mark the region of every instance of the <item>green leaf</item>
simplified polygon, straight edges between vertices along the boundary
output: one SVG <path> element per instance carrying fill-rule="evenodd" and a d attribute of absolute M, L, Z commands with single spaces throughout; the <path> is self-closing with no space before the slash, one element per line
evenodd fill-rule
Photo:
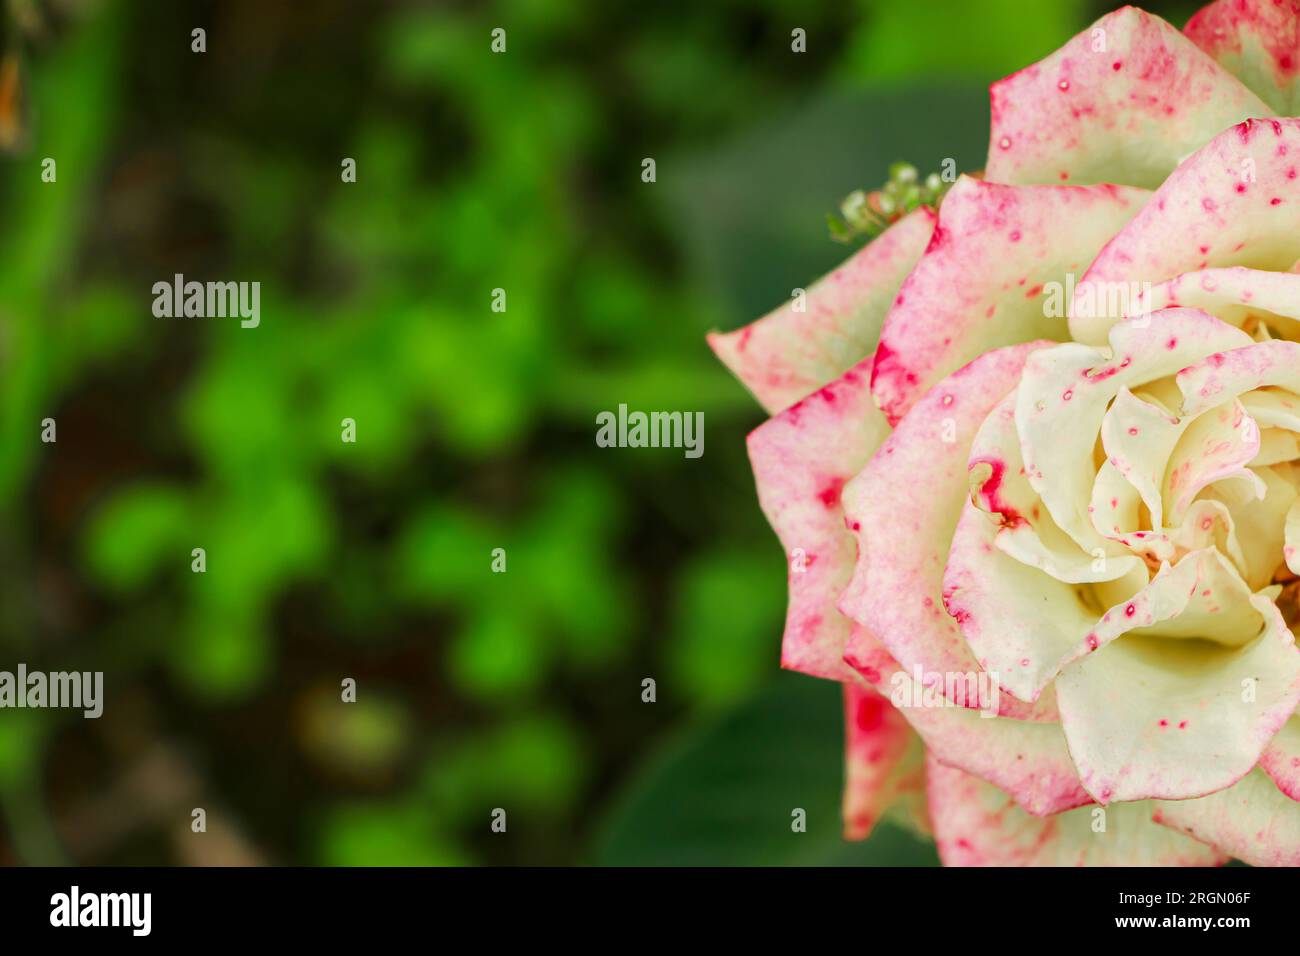
<path fill-rule="evenodd" d="M 886 822 L 865 843 L 849 844 L 842 839 L 839 804 L 842 775 L 842 689 L 833 683 L 788 673 L 774 678 L 761 693 L 718 723 L 681 739 L 647 767 L 607 820 L 593 856 L 601 865 L 937 865 L 934 848 Z M 797 808 L 806 811 L 806 832 L 793 832 L 793 813 Z M 661 700 L 669 688 L 660 686 Z"/>

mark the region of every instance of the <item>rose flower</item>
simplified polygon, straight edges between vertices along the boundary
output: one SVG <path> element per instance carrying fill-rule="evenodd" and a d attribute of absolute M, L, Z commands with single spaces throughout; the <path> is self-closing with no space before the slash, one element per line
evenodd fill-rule
<path fill-rule="evenodd" d="M 791 559 L 782 666 L 844 683 L 847 724 L 845 834 L 860 839 L 895 802 L 931 831 L 946 865 L 1209 865 L 1234 857 L 1256 865 L 1300 865 L 1300 649 L 1300 205 L 1300 59 L 1300 2 L 1221 0 L 1198 13 L 1183 32 L 1131 6 L 1107 15 L 1046 59 L 993 85 L 989 158 L 982 177 L 959 177 L 935 209 L 918 206 L 795 300 L 739 331 L 710 336 L 711 346 L 773 416 L 748 437 L 760 503 Z"/>

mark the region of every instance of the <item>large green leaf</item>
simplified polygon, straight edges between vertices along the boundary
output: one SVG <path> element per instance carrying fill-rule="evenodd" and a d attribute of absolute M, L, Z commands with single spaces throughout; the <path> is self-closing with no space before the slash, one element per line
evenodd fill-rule
<path fill-rule="evenodd" d="M 842 692 L 837 684 L 784 672 L 771 680 L 762 692 L 718 722 L 699 729 L 676 741 L 645 767 L 606 820 L 593 857 L 601 865 L 936 865 L 935 850 L 901 828 L 885 823 L 865 843 L 851 844 L 842 840 L 839 805 L 842 776 Z M 794 832 L 792 824 L 795 809 L 806 811 L 806 832 Z"/>

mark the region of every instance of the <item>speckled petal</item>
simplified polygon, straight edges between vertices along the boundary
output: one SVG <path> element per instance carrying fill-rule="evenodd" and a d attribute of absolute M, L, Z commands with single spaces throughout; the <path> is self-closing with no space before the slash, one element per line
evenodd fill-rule
<path fill-rule="evenodd" d="M 840 496 L 841 487 L 866 464 L 890 429 L 871 399 L 864 365 L 785 410 L 752 432 L 748 442 L 761 507 L 785 548 L 788 567 L 789 598 L 782 650 L 782 667 L 841 681 L 850 676 L 842 660 L 850 623 L 836 608 L 838 597 L 852 575 L 856 552 L 853 536 L 847 531 Z"/>
<path fill-rule="evenodd" d="M 1063 727 L 1084 787 L 1101 803 L 1153 798 L 1184 799 L 1202 796 L 1229 787 L 1254 767 L 1264 749 L 1300 701 L 1300 653 L 1276 606 L 1266 598 L 1253 595 L 1250 600 L 1264 622 L 1261 636 L 1239 648 L 1128 634 L 1069 666 L 1055 682 Z M 1134 620 L 1145 620 L 1140 608 Z"/>
<path fill-rule="evenodd" d="M 1038 342 L 991 351 L 948 377 L 918 402 L 859 474 L 844 487 L 842 497 L 849 525 L 858 536 L 858 562 L 839 608 L 877 637 L 905 669 L 940 673 L 978 671 L 977 665 L 956 624 L 942 609 L 942 577 L 951 539 L 967 494 L 967 454 L 978 425 L 1014 386 L 1028 354 L 1047 343 Z M 1002 703 L 1021 715 L 1024 705 L 1004 695 Z"/>
<path fill-rule="evenodd" d="M 1023 810 L 1034 815 L 1054 814 L 1085 804 L 1091 800 L 1081 786 L 1058 723 L 1017 720 L 956 706 L 938 694 L 926 695 L 926 688 L 898 665 L 879 642 L 861 627 L 855 627 L 850 661 L 867 682 L 890 700 L 921 736 L 929 753 L 945 764 L 956 767 L 990 781 L 1010 795 Z"/>
<path fill-rule="evenodd" d="M 1231 787 L 1201 798 L 1178 801 L 1157 801 L 1153 819 L 1171 829 L 1182 832 L 1254 866 L 1300 866 L 1300 805 L 1286 797 L 1262 770 L 1253 770 Z"/>
<path fill-rule="evenodd" d="M 1153 286 L 1147 291 L 1139 290 L 1131 311 L 1137 314 L 1174 306 L 1197 308 L 1240 328 L 1253 321 L 1266 321 L 1285 338 L 1300 337 L 1300 274 L 1289 272 L 1273 272 L 1234 266 L 1188 272 Z"/>
<path fill-rule="evenodd" d="M 867 837 L 883 814 L 903 795 L 923 791 L 924 779 L 919 739 L 903 716 L 882 696 L 863 684 L 852 682 L 844 685 L 846 728 L 845 761 L 845 784 L 843 800 L 844 835 L 847 839 L 859 840 Z"/>
<path fill-rule="evenodd" d="M 1050 186 L 1016 187 L 962 177 L 944 198 L 933 239 L 914 271 L 908 276 L 884 322 L 872 383 L 873 395 L 892 422 L 897 422 L 918 398 L 944 376 L 990 349 L 1042 338 L 1061 340 L 1068 339 L 1064 297 L 1067 275 L 1081 272 L 1111 237 L 1136 213 L 1148 196 L 1146 191 L 1114 186 L 1070 187 Z M 1051 283 L 1058 283 L 1053 301 Z"/>
<path fill-rule="evenodd" d="M 1280 115 L 1295 115 L 1300 112 L 1300 3 L 1295 0 L 1219 0 L 1203 8 L 1187 22 L 1184 32 L 1189 38 L 1255 92 Z"/>
<path fill-rule="evenodd" d="M 1260 758 L 1260 767 L 1269 775 L 1280 790 L 1292 800 L 1300 801 L 1300 716 L 1292 716 L 1274 737 Z"/>
<path fill-rule="evenodd" d="M 796 296 L 761 319 L 730 333 L 711 333 L 707 340 L 715 352 L 769 412 L 777 412 L 832 381 L 874 351 L 883 321 L 902 283 L 921 256 L 933 234 L 935 214 L 925 206 L 904 217 L 830 273 L 808 288 L 802 301 Z"/>
<path fill-rule="evenodd" d="M 1109 328 L 1122 317 L 1119 307 L 1146 293 L 1145 283 L 1160 283 L 1183 273 L 1215 267 L 1246 266 L 1260 270 L 1288 271 L 1300 256 L 1300 119 L 1249 120 L 1224 131 L 1180 165 L 1128 225 L 1106 245 L 1075 288 L 1070 310 L 1070 332 L 1076 341 L 1097 345 L 1105 341 Z"/>
<path fill-rule="evenodd" d="M 1130 6 L 1106 15 L 1046 59 L 992 85 L 990 148 L 986 169 L 989 180 L 1016 183 L 1122 183 L 1151 188 L 1163 181 L 1181 160 L 1226 127 L 1252 116 L 1273 116 L 1267 104 L 1164 20 Z"/>
<path fill-rule="evenodd" d="M 927 767 L 927 783 L 938 851 L 946 866 L 1204 866 L 1221 864 L 1226 858 L 1220 852 L 1154 823 L 1150 802 L 1126 803 L 1107 808 L 1085 806 L 1052 816 L 1036 817 L 1025 813 L 1007 794 L 979 778 L 931 759 Z"/>
<path fill-rule="evenodd" d="M 1198 414 L 1208 408 L 1258 388 L 1274 385 L 1293 392 L 1300 388 L 1300 343 L 1276 340 L 1215 352 L 1177 373 L 1177 382 L 1183 396 L 1183 414 Z"/>

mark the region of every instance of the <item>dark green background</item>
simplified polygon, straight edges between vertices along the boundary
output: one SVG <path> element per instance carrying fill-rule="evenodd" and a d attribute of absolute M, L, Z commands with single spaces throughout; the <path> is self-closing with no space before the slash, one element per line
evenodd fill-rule
<path fill-rule="evenodd" d="M 704 346 L 704 332 L 753 319 L 848 253 L 827 239 L 824 216 L 853 188 L 878 186 L 892 160 L 979 169 L 987 140 L 987 83 L 1049 53 L 1106 9 L 1083 0 L 811 3 L 793 0 L 653 3 L 149 2 L 18 3 L 25 10 L 71 9 L 34 35 L 5 22 L 5 50 L 21 51 L 29 116 L 27 144 L 0 158 L 0 668 L 104 670 L 108 702 L 98 722 L 61 712 L 0 711 L 0 863 L 933 863 L 933 850 L 891 825 L 856 847 L 839 840 L 840 728 L 839 688 L 777 670 L 784 597 L 783 557 L 755 502 L 743 437 L 763 416 Z M 262 324 L 153 318 L 151 285 L 180 271 L 188 278 L 262 282 Z M 595 415 L 618 407 L 705 412 L 705 454 L 595 447 Z M 190 833 L 190 808 L 208 810 L 208 833 Z M 190 548 L 207 549 L 208 573 L 190 573 Z M 340 183 L 341 158 L 357 159 L 358 183 Z M 358 680 L 358 702 L 339 703 L 342 678 Z M 791 808 L 808 811 L 808 833 L 790 833 Z M 507 29 L 507 53 L 490 53 L 489 31 Z M 341 418 L 357 420 L 357 444 L 339 441 Z M 494 547 L 507 549 L 508 573 L 489 573 Z M 38 441 L 44 417 L 57 419 L 57 444 Z M 1192 5 L 1154 5 L 1181 26 Z M 489 831 L 494 807 L 508 810 L 508 833 Z M 808 53 L 790 52 L 792 28 L 807 30 Z M 57 159 L 58 183 L 39 181 L 45 156 Z M 207 53 L 190 52 L 192 28 L 207 29 Z M 658 702 L 641 703 L 642 678 L 657 679 Z M 645 156 L 657 159 L 657 183 L 640 182 Z M 488 309 L 495 287 L 507 289 L 507 312 Z"/>

